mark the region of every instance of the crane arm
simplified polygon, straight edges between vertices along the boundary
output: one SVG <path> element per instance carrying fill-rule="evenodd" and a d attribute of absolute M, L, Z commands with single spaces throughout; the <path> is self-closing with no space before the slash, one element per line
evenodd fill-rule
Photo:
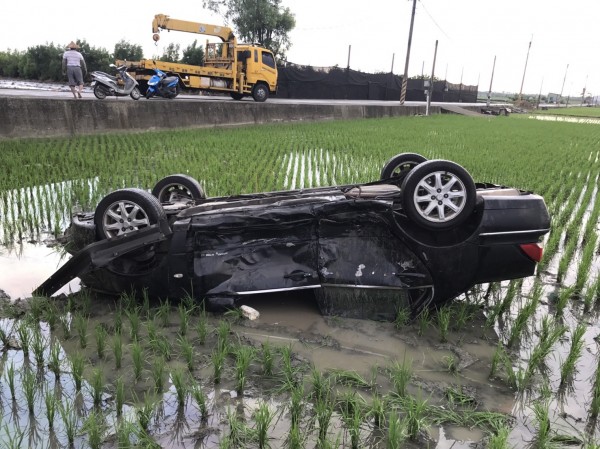
<path fill-rule="evenodd" d="M 219 37 L 224 42 L 236 43 L 236 39 L 234 34 L 230 27 L 207 24 L 175 19 L 163 14 L 156 14 L 152 24 L 153 37 L 156 42 L 160 39 L 158 34 L 161 29 L 172 30 L 194 33 Z"/>

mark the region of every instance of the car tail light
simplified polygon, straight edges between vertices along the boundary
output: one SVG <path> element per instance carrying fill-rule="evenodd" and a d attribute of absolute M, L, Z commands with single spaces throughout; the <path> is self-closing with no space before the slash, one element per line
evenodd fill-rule
<path fill-rule="evenodd" d="M 540 262 L 543 254 L 543 250 L 542 246 L 537 243 L 530 243 L 528 244 L 521 244 L 520 246 L 521 248 L 529 258 L 536 262 Z"/>

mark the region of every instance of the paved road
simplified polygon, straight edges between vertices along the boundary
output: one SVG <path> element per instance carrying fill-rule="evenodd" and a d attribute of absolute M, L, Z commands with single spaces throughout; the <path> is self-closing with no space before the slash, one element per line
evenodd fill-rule
<path fill-rule="evenodd" d="M 68 99 L 72 99 L 72 95 L 67 85 L 57 84 L 31 83 L 11 84 L 11 81 L 0 80 L 0 96 L 7 96 Z M 345 104 L 386 106 L 400 106 L 399 101 L 353 100 L 311 99 L 288 99 L 272 97 L 266 101 L 283 104 L 311 104 L 320 105 Z M 167 100 L 160 98 L 155 98 L 148 100 L 143 98 L 138 101 L 214 101 L 227 102 L 234 101 L 228 96 L 190 95 L 180 95 L 174 100 Z M 135 101 L 128 97 L 108 97 L 104 100 L 97 100 L 90 88 L 86 87 L 83 94 L 83 100 L 96 101 Z M 404 105 L 411 106 L 423 106 L 427 103 L 423 101 L 407 101 Z M 482 103 L 453 103 L 460 106 L 482 106 Z M 451 104 L 432 102 L 431 106 L 441 106 Z M 242 99 L 243 102 L 253 102 L 252 98 L 250 97 Z"/>

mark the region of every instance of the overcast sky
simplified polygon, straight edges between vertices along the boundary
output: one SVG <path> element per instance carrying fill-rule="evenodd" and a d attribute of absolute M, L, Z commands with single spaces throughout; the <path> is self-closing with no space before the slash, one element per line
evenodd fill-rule
<path fill-rule="evenodd" d="M 488 91 L 495 55 L 497 59 L 492 87 L 494 91 L 520 92 L 529 44 L 532 40 L 523 89 L 523 93 L 560 93 L 565 79 L 563 95 L 580 95 L 584 87 L 593 95 L 600 95 L 600 35 L 594 27 L 600 17 L 600 0 L 418 0 L 417 4 L 409 71 L 409 76 L 431 73 L 436 38 L 439 42 L 435 75 L 455 83 L 478 84 L 481 91 Z M 158 47 L 152 42 L 151 23 L 155 14 L 162 13 L 174 18 L 216 24 L 224 23 L 221 18 L 202 9 L 202 0 L 183 0 L 167 3 L 163 0 L 123 1 L 114 4 L 72 0 L 35 1 L 5 1 L 0 8 L 3 18 L 0 34 L 0 50 L 14 49 L 25 50 L 30 46 L 48 43 L 66 45 L 70 40 L 84 39 L 91 45 L 113 51 L 115 43 L 121 39 L 143 46 L 146 58 L 159 55 L 170 42 L 179 43 L 183 49 L 197 38 L 202 45 L 207 37 L 178 32 L 162 33 Z M 288 60 L 297 64 L 346 67 L 350 48 L 350 68 L 367 72 L 390 71 L 399 74 L 404 73 L 412 0 L 282 0 L 296 16 L 296 27 L 291 34 L 292 46 L 288 52 Z"/>

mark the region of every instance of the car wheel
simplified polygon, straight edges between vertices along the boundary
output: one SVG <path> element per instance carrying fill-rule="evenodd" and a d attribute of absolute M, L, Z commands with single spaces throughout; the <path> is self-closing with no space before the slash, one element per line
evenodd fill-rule
<path fill-rule="evenodd" d="M 139 90 L 137 86 L 135 87 L 134 87 L 130 94 L 131 98 L 135 100 L 139 100 L 141 96 L 141 92 Z"/>
<path fill-rule="evenodd" d="M 99 203 L 95 211 L 94 217 L 94 221 L 96 228 L 96 234 L 99 239 L 110 239 L 130 233 L 167 220 L 166 215 L 161 205 L 156 198 L 147 192 L 140 189 L 131 188 L 118 190 L 111 193 L 104 197 Z"/>
<path fill-rule="evenodd" d="M 385 179 L 394 178 L 394 184 L 401 185 L 405 177 L 413 168 L 422 163 L 428 160 L 420 154 L 412 153 L 402 153 L 394 156 L 385 163 L 382 169 L 380 179 L 383 180 Z"/>
<path fill-rule="evenodd" d="M 156 184 L 152 190 L 152 195 L 157 198 L 160 203 L 174 202 L 180 200 L 186 200 L 190 201 L 202 199 L 206 197 L 202 188 L 198 181 L 192 177 L 184 174 L 177 174 L 168 176 L 162 179 Z"/>
<path fill-rule="evenodd" d="M 260 83 L 255 85 L 252 91 L 252 95 L 254 100 L 257 102 L 262 102 L 266 101 L 269 95 L 269 91 L 266 85 L 262 83 Z"/>
<path fill-rule="evenodd" d="M 93 92 L 96 97 L 97 98 L 101 100 L 105 99 L 107 95 L 102 85 L 101 85 L 97 83 L 94 88 Z"/>
<path fill-rule="evenodd" d="M 244 95 L 238 92 L 230 92 L 230 94 L 231 98 L 237 101 L 241 100 L 244 96 Z"/>
<path fill-rule="evenodd" d="M 476 188 L 471 176 L 464 168 L 453 162 L 442 160 L 432 160 L 421 163 L 408 173 L 402 185 L 402 206 L 408 218 L 424 228 L 435 230 L 449 229 L 457 226 L 465 221 L 473 212 L 476 200 Z"/>

